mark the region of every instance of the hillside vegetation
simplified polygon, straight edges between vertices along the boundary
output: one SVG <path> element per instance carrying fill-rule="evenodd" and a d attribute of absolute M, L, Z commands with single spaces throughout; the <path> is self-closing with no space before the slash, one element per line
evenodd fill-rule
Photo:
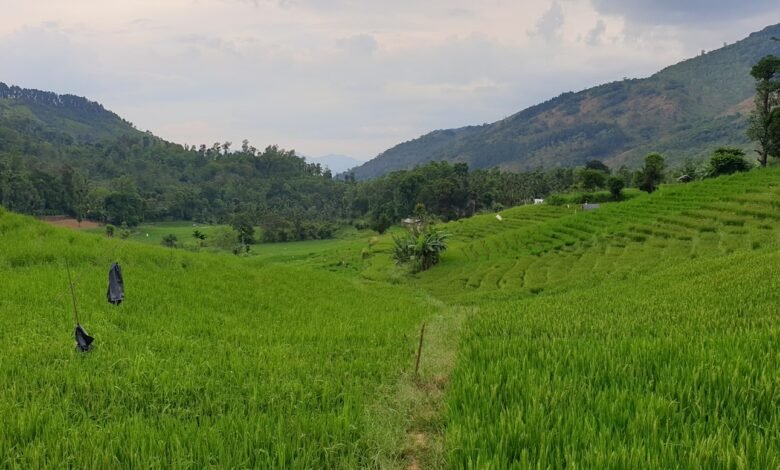
<path fill-rule="evenodd" d="M 12 86 L 0 82 L 0 149 L 4 149 L 25 146 L 48 145 L 49 149 L 58 144 L 92 143 L 126 134 L 141 134 L 131 124 L 97 103 L 82 97 L 67 94 L 61 95 L 55 93 Z"/>
<path fill-rule="evenodd" d="M 776 347 L 780 326 L 775 307 L 780 299 L 780 169 L 772 168 L 684 185 L 664 185 L 659 191 L 583 213 L 578 206 L 527 206 L 482 216 L 443 225 L 452 243 L 438 266 L 412 277 L 390 261 L 391 237 L 277 245 L 247 258 L 170 250 L 57 229 L 9 212 L 0 214 L 0 385 L 0 453 L 2 465 L 37 468 L 57 465 L 136 466 L 310 468 L 400 467 L 503 468 L 510 466 L 663 467 L 712 465 L 776 468 L 780 451 L 780 392 Z M 72 321 L 63 260 L 68 259 L 76 277 L 82 322 L 97 339 L 95 350 L 83 355 L 72 350 Z M 118 309 L 104 302 L 106 271 L 115 259 L 123 264 L 129 294 Z M 422 322 L 429 322 L 419 378 L 412 377 L 417 333 Z"/>
<path fill-rule="evenodd" d="M 451 130 L 438 130 L 390 149 L 353 171 L 359 179 L 373 178 L 391 171 L 408 168 L 431 161 L 442 160 L 467 163 L 473 169 L 497 167 L 513 170 L 527 170 L 540 167 L 579 166 L 589 160 L 598 159 L 616 167 L 624 164 L 635 168 L 648 152 L 661 152 L 673 163 L 707 155 L 720 145 L 750 147 L 746 134 L 748 113 L 755 90 L 749 71 L 757 61 L 768 54 L 780 55 L 780 44 L 770 38 L 780 35 L 780 25 L 775 25 L 736 43 L 677 64 L 645 79 L 625 80 L 599 86 L 576 93 L 566 93 L 492 124 Z"/>

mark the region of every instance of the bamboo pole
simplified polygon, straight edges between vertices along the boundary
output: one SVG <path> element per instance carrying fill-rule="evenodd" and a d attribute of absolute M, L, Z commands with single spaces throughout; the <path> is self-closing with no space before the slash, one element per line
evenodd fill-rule
<path fill-rule="evenodd" d="M 415 375 L 418 375 L 422 349 L 425 329 L 426 324 L 423 321 L 421 329 L 419 342 L 416 360 L 415 372 Z"/>
<path fill-rule="evenodd" d="M 80 323 L 78 315 L 77 303 L 75 289 L 73 284 L 70 270 L 69 266 L 69 262 L 67 259 L 65 260 L 68 279 L 71 294 L 74 312 L 74 318 L 77 325 L 81 324 Z"/>

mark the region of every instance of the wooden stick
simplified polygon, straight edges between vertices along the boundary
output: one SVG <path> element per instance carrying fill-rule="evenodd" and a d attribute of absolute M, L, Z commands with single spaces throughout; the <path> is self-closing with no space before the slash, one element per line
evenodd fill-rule
<path fill-rule="evenodd" d="M 74 311 L 74 317 L 77 325 L 81 324 L 80 323 L 78 315 L 76 295 L 74 286 L 72 280 L 69 266 L 69 262 L 66 258 L 66 267 L 71 294 Z"/>
<path fill-rule="evenodd" d="M 415 375 L 418 375 L 419 368 L 421 356 L 421 352 L 423 344 L 423 341 L 425 329 L 426 324 L 423 321 L 421 329 L 417 355 L 416 362 L 415 371 Z"/>

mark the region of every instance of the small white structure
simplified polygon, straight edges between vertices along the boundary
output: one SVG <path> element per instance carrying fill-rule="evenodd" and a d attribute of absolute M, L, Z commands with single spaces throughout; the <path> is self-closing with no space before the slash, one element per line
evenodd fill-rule
<path fill-rule="evenodd" d="M 409 229 L 419 230 L 423 228 L 423 223 L 421 219 L 415 218 L 406 218 L 401 221 L 402 226 Z"/>
<path fill-rule="evenodd" d="M 534 205 L 540 205 L 544 204 L 544 199 L 534 199 Z"/>
<path fill-rule="evenodd" d="M 582 205 L 582 209 L 585 211 L 591 211 L 596 210 L 600 208 L 600 204 L 592 204 L 586 203 Z"/>
<path fill-rule="evenodd" d="M 496 219 L 499 221 L 503 221 L 503 217 L 499 214 L 496 214 Z"/>

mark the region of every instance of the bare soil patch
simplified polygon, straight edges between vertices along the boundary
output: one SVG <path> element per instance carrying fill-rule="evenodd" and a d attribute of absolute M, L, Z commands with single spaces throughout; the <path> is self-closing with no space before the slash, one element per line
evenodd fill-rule
<path fill-rule="evenodd" d="M 84 220 L 79 223 L 76 219 L 64 216 L 49 216 L 45 217 L 40 217 L 39 219 L 52 225 L 73 229 L 89 229 L 101 227 L 101 224 L 91 221 Z"/>

